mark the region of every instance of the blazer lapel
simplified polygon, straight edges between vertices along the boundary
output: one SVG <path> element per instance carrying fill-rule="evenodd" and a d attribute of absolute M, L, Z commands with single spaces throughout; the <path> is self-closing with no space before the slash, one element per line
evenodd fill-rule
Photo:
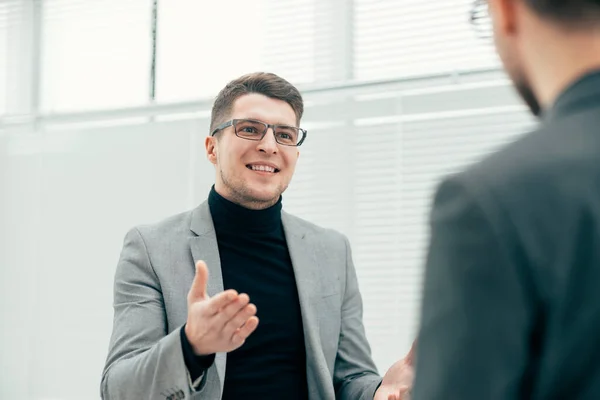
<path fill-rule="evenodd" d="M 206 262 L 209 272 L 207 287 L 207 293 L 211 297 L 223 291 L 224 289 L 221 266 L 216 235 L 208 204 L 205 200 L 193 213 L 190 229 L 198 236 L 190 238 L 190 247 L 194 262 L 194 269 L 196 261 L 202 260 Z M 215 363 L 220 387 L 222 392 L 224 383 L 226 362 L 226 353 L 217 353 L 215 359 Z"/>
<path fill-rule="evenodd" d="M 321 294 L 320 290 L 321 286 L 318 261 L 315 256 L 315 249 L 319 245 L 316 239 L 306 234 L 291 216 L 282 212 L 282 222 L 294 271 L 301 310 L 305 342 L 307 365 L 307 378 L 310 399 L 319 399 L 323 393 L 327 393 L 328 389 L 323 383 L 331 379 L 327 367 L 320 340 L 319 323 L 316 307 Z"/>

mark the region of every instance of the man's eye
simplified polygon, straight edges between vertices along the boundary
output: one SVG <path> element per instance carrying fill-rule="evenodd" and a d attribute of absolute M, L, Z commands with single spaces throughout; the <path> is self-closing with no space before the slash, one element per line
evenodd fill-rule
<path fill-rule="evenodd" d="M 252 126 L 245 126 L 241 128 L 240 131 L 246 133 L 254 134 L 258 133 L 258 129 L 256 127 Z"/>

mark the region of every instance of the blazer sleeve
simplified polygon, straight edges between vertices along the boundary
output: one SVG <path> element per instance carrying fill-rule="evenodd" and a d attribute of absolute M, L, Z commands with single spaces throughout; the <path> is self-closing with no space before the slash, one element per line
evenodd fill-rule
<path fill-rule="evenodd" d="M 479 188 L 475 189 L 458 176 L 445 181 L 437 190 L 431 217 L 431 234 L 424 279 L 424 290 L 413 393 L 413 399 L 418 400 L 445 398 L 467 400 L 495 399 L 499 400 L 523 398 L 523 382 L 529 363 L 529 344 L 534 332 L 535 318 L 528 279 L 516 245 L 516 241 L 509 230 L 511 226 L 496 198 Z"/>
<path fill-rule="evenodd" d="M 108 355 L 101 382 L 101 397 L 106 400 L 143 399 L 155 400 L 189 399 L 194 390 L 191 385 L 189 374 L 185 365 L 179 327 L 168 332 L 165 308 L 159 280 L 151 264 L 143 238 L 138 229 L 134 228 L 126 235 L 123 248 L 116 271 L 114 289 L 114 320 Z M 201 392 L 204 382 L 198 387 Z"/>
<path fill-rule="evenodd" d="M 346 270 L 345 289 L 342 303 L 341 318 L 341 327 L 337 354 L 334 369 L 334 386 L 337 399 L 348 400 L 372 400 L 375 392 L 381 383 L 382 378 L 378 375 L 376 367 L 372 359 L 370 346 L 367 340 L 363 323 L 363 305 L 348 239 L 344 236 L 344 242 L 346 253 Z"/>

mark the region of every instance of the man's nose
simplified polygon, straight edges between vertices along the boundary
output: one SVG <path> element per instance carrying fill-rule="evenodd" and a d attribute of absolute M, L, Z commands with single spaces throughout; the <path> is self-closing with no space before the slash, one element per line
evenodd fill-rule
<path fill-rule="evenodd" d="M 273 154 L 277 153 L 278 147 L 277 143 L 275 139 L 274 130 L 270 127 L 269 127 L 264 137 L 259 141 L 257 146 L 258 150 L 269 154 Z"/>

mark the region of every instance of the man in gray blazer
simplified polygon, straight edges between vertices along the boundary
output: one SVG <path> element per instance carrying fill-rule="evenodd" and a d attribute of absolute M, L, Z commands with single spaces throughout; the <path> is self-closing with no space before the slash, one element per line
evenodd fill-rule
<path fill-rule="evenodd" d="M 419 400 L 440 399 L 480 400 L 485 399 L 600 399 L 600 5 L 599 0 L 478 0 L 473 11 L 473 21 L 482 33 L 494 33 L 497 49 L 509 75 L 533 113 L 541 117 L 541 127 L 462 173 L 443 181 L 437 193 L 431 219 L 431 239 L 427 264 L 413 399 Z"/>
<path fill-rule="evenodd" d="M 306 131 L 298 127 L 303 111 L 302 97 L 295 87 L 274 74 L 254 73 L 232 81 L 217 96 L 212 112 L 210 136 L 205 141 L 208 160 L 216 167 L 216 182 L 207 200 L 197 208 L 153 225 L 134 228 L 127 234 L 116 274 L 114 292 L 114 327 L 101 385 L 101 395 L 106 400 L 129 399 L 316 399 L 380 400 L 397 399 L 411 382 L 410 358 L 398 361 L 381 381 L 372 360 L 362 321 L 362 302 L 348 240 L 337 232 L 321 228 L 282 211 L 281 196 L 291 180 L 299 154 L 298 148 L 306 138 Z"/>

